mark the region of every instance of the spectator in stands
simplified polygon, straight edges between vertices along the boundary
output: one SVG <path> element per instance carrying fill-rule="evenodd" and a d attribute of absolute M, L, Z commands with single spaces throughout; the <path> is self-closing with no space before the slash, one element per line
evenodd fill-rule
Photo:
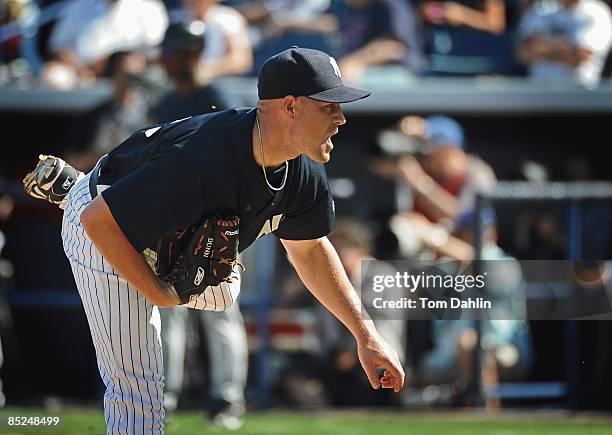
<path fill-rule="evenodd" d="M 474 254 L 472 246 L 451 235 L 463 217 L 473 212 L 477 193 L 491 191 L 496 183 L 495 175 L 491 167 L 478 157 L 469 154 L 463 149 L 466 145 L 462 127 L 453 119 L 443 116 L 432 116 L 425 118 L 414 116 L 406 116 L 399 121 L 399 131 L 416 142 L 421 148 L 416 154 L 402 154 L 377 162 L 373 167 L 375 171 L 384 176 L 392 178 L 408 187 L 413 197 L 413 210 L 396 215 L 392 221 L 392 230 L 396 233 L 401 249 L 406 256 L 410 256 L 423 247 L 433 250 L 439 255 L 447 255 L 454 258 L 471 259 Z"/>
<path fill-rule="evenodd" d="M 370 72 L 375 71 L 374 67 L 395 65 L 403 67 L 399 70 L 403 73 L 421 73 L 425 67 L 421 49 L 421 43 L 418 35 L 415 14 L 410 3 L 402 0 L 345 0 L 342 4 L 338 4 L 335 12 L 339 18 L 341 39 L 339 54 L 339 65 L 345 81 L 356 83 L 360 81 Z M 387 67 L 380 80 L 390 80 L 390 71 Z"/>
<path fill-rule="evenodd" d="M 160 0 L 72 0 L 68 5 L 65 12 L 55 25 L 49 39 L 49 50 L 54 57 L 46 64 L 42 74 L 45 82 L 62 89 L 68 89 L 80 84 L 89 83 L 102 74 L 107 60 L 111 54 L 124 51 L 145 51 L 157 46 L 163 38 L 168 22 L 166 9 Z"/>
<path fill-rule="evenodd" d="M 305 0 L 297 2 L 290 0 L 247 0 L 234 3 L 240 12 L 245 16 L 250 25 L 251 37 L 255 51 L 255 64 L 253 70 L 257 71 L 260 65 L 273 54 L 290 46 L 295 45 L 316 49 L 332 53 L 334 49 L 333 37 L 338 29 L 338 20 L 331 10 L 331 0 Z"/>
<path fill-rule="evenodd" d="M 168 76 L 174 85 L 172 90 L 168 91 L 151 109 L 151 117 L 154 122 L 169 122 L 197 114 L 207 113 L 239 106 L 239 102 L 233 101 L 214 82 L 201 84 L 198 80 L 198 76 L 201 69 L 201 56 L 208 36 L 206 25 L 199 20 L 190 21 L 171 24 L 166 33 L 162 47 L 161 62 Z"/>
<path fill-rule="evenodd" d="M 492 74 L 513 75 L 522 73 L 522 69 L 514 57 L 514 42 L 513 33 L 520 14 L 519 7 L 519 0 L 464 0 L 452 1 L 422 0 L 419 5 L 420 17 L 423 23 L 423 37 L 425 41 L 425 50 L 428 56 L 429 74 L 436 75 L 470 76 L 482 74 Z"/>
<path fill-rule="evenodd" d="M 464 27 L 494 34 L 502 34 L 506 29 L 506 6 L 504 0 L 467 0 L 447 1 L 425 0 L 420 3 L 420 12 L 424 22 L 433 25 L 445 25 L 455 27 Z"/>
<path fill-rule="evenodd" d="M 485 209 L 482 214 L 483 244 L 481 260 L 496 260 L 481 262 L 482 273 L 486 273 L 486 299 L 493 302 L 495 309 L 495 318 L 482 320 L 480 343 L 483 353 L 481 364 L 481 378 L 484 390 L 491 390 L 501 382 L 519 381 L 525 378 L 532 366 L 533 354 L 529 324 L 526 320 L 526 301 L 520 265 L 515 259 L 507 255 L 497 244 L 497 233 L 493 209 Z M 459 314 L 455 310 L 450 317 L 433 321 L 433 348 L 423 356 L 417 363 L 413 378 L 415 386 L 435 385 L 439 388 L 446 385 L 448 393 L 438 395 L 456 404 L 468 404 L 473 400 L 471 388 L 473 384 L 475 347 L 478 342 L 475 322 L 470 312 L 462 312 L 459 321 Z M 458 223 L 454 236 L 471 246 L 474 242 L 473 237 L 473 214 L 464 218 Z M 496 408 L 500 406 L 500 399 L 492 395 L 485 398 L 485 403 L 488 408 Z M 444 260 L 465 260 L 465 258 L 451 258 Z M 453 263 L 442 263 L 448 265 Z"/>
<path fill-rule="evenodd" d="M 403 155 L 386 167 L 378 167 L 386 176 L 394 176 L 409 187 L 414 196 L 412 212 L 399 214 L 392 219 L 392 227 L 400 243 L 402 253 L 409 258 L 425 252 L 433 253 L 432 259 L 471 260 L 475 258 L 472 231 L 476 193 L 491 191 L 497 182 L 492 168 L 482 160 L 465 152 L 467 145 L 462 127 L 453 119 L 438 115 L 425 118 L 407 115 L 400 120 L 398 129 L 412 141 L 407 142 L 415 155 Z M 506 260 L 499 263 L 486 263 L 485 267 L 496 264 L 488 269 L 487 289 L 489 297 L 497 297 L 496 307 L 506 310 L 504 320 L 489 320 L 484 323 L 481 342 L 486 356 L 483 362 L 483 381 L 486 387 L 492 387 L 501 380 L 517 379 L 525 375 L 531 363 L 530 335 L 527 322 L 511 319 L 525 319 L 525 302 L 520 291 L 521 274 L 516 262 L 498 247 L 494 213 L 489 209 L 483 215 L 483 260 Z M 423 356 L 417 364 L 414 378 L 417 385 L 450 384 L 454 400 L 466 400 L 473 373 L 473 356 L 477 339 L 473 320 L 462 316 L 462 320 L 437 320 L 433 322 L 433 349 Z M 488 398 L 487 405 L 493 407 L 500 406 L 497 398 Z M 511 302 L 507 296 L 511 291 L 513 296 Z M 420 161 L 414 156 L 421 154 Z"/>
<path fill-rule="evenodd" d="M 585 85 L 595 85 L 599 82 L 604 64 L 612 43 L 612 18 L 609 6 L 600 0 L 558 0 L 551 9 L 549 2 L 545 4 L 536 3 L 527 10 L 519 26 L 520 40 L 517 47 L 517 58 L 528 66 L 529 77 L 551 79 L 556 78 L 574 80 Z"/>
<path fill-rule="evenodd" d="M 245 19 L 236 9 L 229 6 L 219 4 L 219 0 L 184 0 L 184 10 L 176 16 L 181 21 L 199 20 L 205 23 L 207 36 L 205 46 L 198 69 L 198 82 L 202 84 L 210 82 L 217 78 L 226 76 L 247 74 L 251 71 L 253 63 L 253 51 L 249 36 L 248 25 Z"/>

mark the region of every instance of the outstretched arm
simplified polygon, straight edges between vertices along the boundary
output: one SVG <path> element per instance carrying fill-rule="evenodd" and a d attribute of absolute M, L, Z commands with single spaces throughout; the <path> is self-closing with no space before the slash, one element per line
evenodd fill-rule
<path fill-rule="evenodd" d="M 138 290 L 151 303 L 160 307 L 170 307 L 179 304 L 178 296 L 171 294 L 159 285 L 159 281 L 146 262 L 142 254 L 135 250 L 120 228 L 112 215 L 108 206 L 101 195 L 98 195 L 85 209 L 82 213 L 80 219 L 85 231 L 97 249 L 119 274 Z"/>
<path fill-rule="evenodd" d="M 536 35 L 534 35 L 523 40 L 518 47 L 517 53 L 519 60 L 526 64 L 529 64 L 537 61 L 544 60 L 552 61 L 561 63 L 573 68 L 590 59 L 593 55 L 593 51 L 585 47 L 580 47 L 571 43 L 566 39 L 561 37 L 552 40 Z"/>
<path fill-rule="evenodd" d="M 358 346 L 358 353 L 361 364 L 373 388 L 392 388 L 397 392 L 402 388 L 404 381 L 404 372 L 400 364 L 396 353 L 377 332 L 372 321 L 362 309 L 361 302 L 357 293 L 352 286 L 343 268 L 335 250 L 327 238 L 323 237 L 318 239 L 297 241 L 287 240 L 281 240 L 297 272 L 303 282 L 309 290 L 327 309 L 345 325 L 356 339 Z M 385 368 L 383 377 L 379 379 L 376 372 L 376 368 Z"/>

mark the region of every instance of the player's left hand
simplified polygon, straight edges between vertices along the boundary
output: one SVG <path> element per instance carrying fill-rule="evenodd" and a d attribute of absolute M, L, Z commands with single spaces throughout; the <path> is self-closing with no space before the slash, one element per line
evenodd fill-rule
<path fill-rule="evenodd" d="M 358 354 L 360 362 L 373 388 L 377 389 L 381 387 L 387 389 L 392 388 L 395 392 L 399 392 L 402 388 L 404 384 L 405 373 L 400 363 L 396 352 L 380 335 L 376 334 L 364 342 L 358 344 Z M 384 367 L 383 376 L 379 378 L 376 370 Z"/>
<path fill-rule="evenodd" d="M 24 177 L 23 181 L 24 189 L 28 195 L 38 199 L 43 199 L 56 205 L 64 209 L 67 201 L 67 197 L 70 190 L 85 174 L 76 169 L 62 159 L 51 155 L 41 155 L 35 168 Z"/>

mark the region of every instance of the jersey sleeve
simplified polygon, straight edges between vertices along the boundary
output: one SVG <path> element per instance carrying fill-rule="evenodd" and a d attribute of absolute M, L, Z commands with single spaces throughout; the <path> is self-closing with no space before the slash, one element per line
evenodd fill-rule
<path fill-rule="evenodd" d="M 194 223 L 200 218 L 206 200 L 205 183 L 204 178 L 210 171 L 202 171 L 203 165 L 213 167 L 194 154 L 195 142 L 198 138 L 197 133 L 185 143 L 175 144 L 102 192 L 102 196 L 109 207 L 114 218 L 126 237 L 136 250 L 140 252 L 157 240 L 166 231 L 173 229 L 184 228 Z"/>
<path fill-rule="evenodd" d="M 297 189 L 285 214 L 274 234 L 283 239 L 292 240 L 307 240 L 316 239 L 327 235 L 333 227 L 335 220 L 335 212 L 333 199 L 327 178 L 324 166 L 313 162 L 304 156 L 299 163 L 302 167 Z"/>

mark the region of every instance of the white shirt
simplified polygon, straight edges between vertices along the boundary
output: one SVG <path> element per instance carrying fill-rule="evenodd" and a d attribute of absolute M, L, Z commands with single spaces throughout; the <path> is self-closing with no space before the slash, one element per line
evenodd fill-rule
<path fill-rule="evenodd" d="M 215 5 L 209 9 L 204 20 L 206 27 L 205 47 L 202 56 L 205 61 L 213 61 L 222 57 L 228 52 L 228 40 L 231 38 L 238 47 L 250 47 L 250 41 L 248 35 L 248 26 L 246 20 L 239 12 L 232 8 L 222 5 Z"/>
<path fill-rule="evenodd" d="M 315 18 L 329 9 L 331 2 L 330 0 L 265 0 L 264 5 L 273 18 L 279 22 L 291 20 L 309 20 Z"/>
<path fill-rule="evenodd" d="M 76 0 L 69 5 L 65 15 L 58 24 L 58 30 L 52 35 L 50 43 L 52 50 L 57 51 L 68 49 L 72 49 L 84 64 L 89 64 L 98 59 L 108 56 L 114 52 L 123 51 L 140 50 L 155 47 L 162 42 L 168 23 L 167 13 L 164 4 L 158 0 L 120 0 L 114 3 L 110 3 L 104 0 Z"/>
<path fill-rule="evenodd" d="M 55 25 L 49 39 L 49 48 L 52 52 L 56 52 L 68 50 L 74 50 L 77 39 L 85 30 L 93 20 L 105 14 L 109 7 L 107 0 L 74 0 L 65 6 L 65 8 Z"/>
<path fill-rule="evenodd" d="M 77 55 L 88 63 L 118 51 L 141 50 L 157 46 L 162 42 L 168 23 L 167 13 L 164 4 L 157 0 L 120 0 L 110 6 L 106 13 L 92 22 L 78 39 L 76 47 Z"/>
<path fill-rule="evenodd" d="M 532 63 L 529 67 L 529 74 L 533 77 L 549 77 L 572 78 L 586 84 L 595 84 L 599 82 L 606 57 L 612 43 L 612 15 L 608 6 L 600 0 L 581 0 L 574 8 L 568 9 L 548 4 L 544 7 L 535 6 L 528 10 L 521 22 L 519 28 L 520 36 L 524 39 L 534 35 L 539 35 L 545 38 L 552 38 L 562 36 L 566 38 L 577 47 L 586 48 L 593 53 L 590 59 L 583 62 L 575 68 L 556 62 L 543 60 Z"/>
<path fill-rule="evenodd" d="M 475 210 L 477 195 L 483 193 L 491 193 L 495 188 L 497 183 L 497 179 L 493 170 L 490 165 L 478 157 L 469 154 L 469 168 L 465 182 L 458 195 L 459 205 L 459 217 L 471 213 Z"/>

